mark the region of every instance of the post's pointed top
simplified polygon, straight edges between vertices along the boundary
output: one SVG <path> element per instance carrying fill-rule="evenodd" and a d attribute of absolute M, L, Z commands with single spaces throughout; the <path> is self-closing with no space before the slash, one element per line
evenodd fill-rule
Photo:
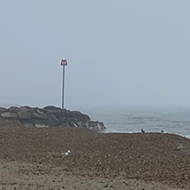
<path fill-rule="evenodd" d="M 63 59 L 62 61 L 61 59 L 61 66 L 67 66 L 67 60 Z"/>

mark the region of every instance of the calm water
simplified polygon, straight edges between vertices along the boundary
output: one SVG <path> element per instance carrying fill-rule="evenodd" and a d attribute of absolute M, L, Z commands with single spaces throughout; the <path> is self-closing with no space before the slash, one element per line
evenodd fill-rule
<path fill-rule="evenodd" d="M 159 132 L 162 130 L 166 131 L 164 132 L 179 134 L 190 138 L 190 108 L 106 108 L 100 109 L 86 109 L 80 110 L 86 113 L 91 116 L 92 121 L 93 120 L 103 121 L 109 133 L 110 132 L 139 132 L 143 128 L 147 132 Z"/>

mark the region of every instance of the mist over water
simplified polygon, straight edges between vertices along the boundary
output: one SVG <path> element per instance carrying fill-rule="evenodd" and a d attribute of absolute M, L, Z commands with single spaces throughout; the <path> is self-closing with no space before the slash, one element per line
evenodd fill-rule
<path fill-rule="evenodd" d="M 179 105 L 190 106 L 189 72 L 190 68 L 190 27 L 189 23 L 190 13 L 190 1 L 168 0 L 161 0 L 157 1 L 147 0 L 126 1 L 106 0 L 91 1 L 83 0 L 74 2 L 61 0 L 53 1 L 42 0 L 22 1 L 6 1 L 1 1 L 0 12 L 1 21 L 0 40 L 0 104 L 14 103 L 18 105 L 25 105 L 43 107 L 47 105 L 61 106 L 62 78 L 62 68 L 60 64 L 62 59 L 66 59 L 68 63 L 65 73 L 65 107 L 96 106 L 154 106 L 158 105 L 167 106 L 174 106 Z M 119 121 L 123 123 L 129 120 L 128 127 L 134 123 L 141 125 L 152 119 L 135 119 L 130 114 L 127 119 L 127 110 Z"/>
<path fill-rule="evenodd" d="M 190 1 L 168 0 L 153 1 L 149 0 L 139 0 L 133 1 L 119 0 L 89 1 L 85 0 L 77 1 L 59 1 L 33 0 L 31 1 L 1 1 L 0 12 L 1 19 L 0 42 L 0 107 L 21 106 L 43 107 L 49 105 L 61 106 L 62 88 L 62 68 L 60 64 L 62 59 L 66 59 L 68 63 L 65 74 L 65 102 L 66 108 L 71 110 L 75 109 L 90 115 L 93 120 L 103 121 L 109 132 L 139 132 L 142 128 L 148 132 L 160 132 L 161 130 L 186 136 L 190 134 L 190 90 L 189 86 L 190 54 L 190 27 L 189 23 L 190 13 Z M 82 105 L 92 107 L 90 108 L 80 109 Z M 140 106 L 156 106 L 153 108 L 146 108 Z M 176 106 L 175 108 L 168 107 L 155 107 L 162 106 Z M 187 106 L 187 108 L 178 107 L 176 105 Z M 129 105 L 139 107 L 128 107 Z"/>
<path fill-rule="evenodd" d="M 131 108 L 109 108 L 93 109 L 87 108 L 82 110 L 89 114 L 93 120 L 98 120 L 104 122 L 108 132 L 139 132 L 143 128 L 147 132 L 161 132 L 162 129 L 164 132 L 173 133 L 181 135 L 186 136 L 190 135 L 190 108 L 185 108 L 181 107 L 179 108 L 175 107 L 175 108 L 170 107 L 160 108 L 148 108 L 142 107 L 138 108 L 135 107 Z"/>

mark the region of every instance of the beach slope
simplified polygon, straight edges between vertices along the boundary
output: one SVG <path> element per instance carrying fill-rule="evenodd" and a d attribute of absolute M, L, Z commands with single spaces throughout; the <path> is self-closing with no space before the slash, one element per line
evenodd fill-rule
<path fill-rule="evenodd" d="M 190 189 L 190 140 L 186 138 L 173 134 L 151 133 L 138 133 L 134 134 L 120 133 L 97 133 L 87 129 L 75 128 L 61 128 L 57 127 L 45 128 L 28 128 L 13 126 L 0 126 L 0 189 L 87 189 L 117 189 L 142 190 L 143 188 L 147 190 L 152 189 Z M 63 156 L 67 150 L 70 150 L 70 154 Z"/>

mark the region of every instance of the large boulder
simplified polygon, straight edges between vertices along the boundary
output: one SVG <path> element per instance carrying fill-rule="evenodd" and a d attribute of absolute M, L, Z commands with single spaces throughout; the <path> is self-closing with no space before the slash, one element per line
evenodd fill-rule
<path fill-rule="evenodd" d="M 84 114 L 80 113 L 82 112 L 76 111 L 71 111 L 70 113 L 72 117 L 77 119 L 77 121 L 86 122 L 90 121 L 90 117 L 88 115 Z"/>
<path fill-rule="evenodd" d="M 7 111 L 7 109 L 5 108 L 1 108 L 0 106 L 0 113 L 3 113 Z"/>
<path fill-rule="evenodd" d="M 47 125 L 50 126 L 60 126 L 61 124 L 60 120 L 57 118 L 52 114 L 48 114 L 47 117 Z"/>
<path fill-rule="evenodd" d="M 32 113 L 32 116 L 34 119 L 45 120 L 47 119 L 47 115 L 45 113 L 35 112 L 37 113 Z"/>
<path fill-rule="evenodd" d="M 23 110 L 17 112 L 18 119 L 23 120 L 27 120 L 32 118 L 32 114 L 28 111 L 21 111 Z"/>
<path fill-rule="evenodd" d="M 18 107 L 11 107 L 7 109 L 9 110 L 8 111 L 12 113 L 16 113 L 20 110 L 19 109 Z"/>
<path fill-rule="evenodd" d="M 58 107 L 52 106 L 47 106 L 43 108 L 45 109 L 43 110 L 49 111 L 47 110 L 52 110 L 50 111 L 55 110 L 64 110 L 66 109 L 62 109 Z"/>
<path fill-rule="evenodd" d="M 3 119 L 17 120 L 15 119 L 17 119 L 17 115 L 18 114 L 9 112 L 5 112 L 0 114 Z"/>
<path fill-rule="evenodd" d="M 87 128 L 88 128 L 95 131 L 101 132 L 106 130 L 105 126 L 104 126 L 103 122 L 93 121 L 89 121 L 88 124 Z"/>

